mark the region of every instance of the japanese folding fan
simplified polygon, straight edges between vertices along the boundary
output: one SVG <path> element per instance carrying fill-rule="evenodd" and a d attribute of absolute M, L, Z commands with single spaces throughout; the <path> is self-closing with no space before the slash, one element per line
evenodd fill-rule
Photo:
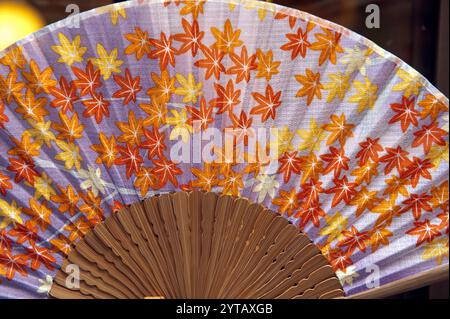
<path fill-rule="evenodd" d="M 380 297 L 448 276 L 448 99 L 408 65 L 350 30 L 305 13 L 266 2 L 226 0 L 153 1 L 125 2 L 83 13 L 42 29 L 0 53 L 0 298 L 301 298 Z"/>

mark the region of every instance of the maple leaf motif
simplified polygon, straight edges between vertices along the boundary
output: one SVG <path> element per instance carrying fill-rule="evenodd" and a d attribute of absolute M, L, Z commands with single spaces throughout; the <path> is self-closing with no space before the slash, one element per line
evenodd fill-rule
<path fill-rule="evenodd" d="M 447 260 L 449 256 L 449 238 L 447 237 L 445 238 L 436 239 L 431 243 L 429 243 L 425 245 L 426 248 L 422 256 L 423 260 L 432 259 L 436 258 L 436 264 L 441 265 L 446 257 Z"/>
<path fill-rule="evenodd" d="M 283 19 L 288 18 L 288 22 L 291 29 L 293 29 L 297 21 L 297 17 L 294 16 L 288 13 L 290 12 L 286 11 L 283 9 L 280 11 L 276 12 L 274 18 L 275 20 L 279 20 Z M 314 26 L 312 23 L 308 23 L 312 25 L 312 29 Z"/>
<path fill-rule="evenodd" d="M 443 137 L 447 136 L 447 132 L 439 128 L 437 122 L 433 122 L 432 124 L 428 125 L 423 125 L 421 130 L 414 132 L 414 136 L 416 136 L 412 144 L 413 147 L 417 147 L 423 144 L 424 153 L 427 154 L 430 150 L 433 144 L 433 143 L 441 146 L 445 146 L 446 142 Z"/>
<path fill-rule="evenodd" d="M 444 211 L 448 211 L 449 199 L 449 187 L 448 180 L 446 180 L 438 186 L 432 186 L 431 190 L 432 198 L 432 204 L 434 208 L 439 207 Z"/>
<path fill-rule="evenodd" d="M 312 102 L 315 95 L 319 100 L 322 98 L 321 90 L 325 88 L 323 86 L 320 82 L 320 76 L 321 78 L 320 72 L 314 73 L 311 69 L 307 68 L 304 75 L 295 75 L 296 80 L 302 85 L 302 88 L 296 93 L 296 97 L 302 97 L 307 96 L 307 105 L 308 107 Z"/>
<path fill-rule="evenodd" d="M 19 183 L 23 180 L 25 179 L 29 184 L 33 185 L 34 183 L 35 177 L 39 176 L 39 173 L 35 170 L 35 166 L 33 162 L 22 159 L 9 158 L 9 161 L 11 165 L 7 167 L 8 170 L 12 172 L 16 173 L 15 177 L 14 179 L 15 183 Z"/>
<path fill-rule="evenodd" d="M 305 203 L 302 203 L 300 208 L 298 212 L 293 216 L 296 218 L 301 218 L 301 220 L 298 226 L 302 231 L 308 222 L 311 221 L 315 227 L 320 227 L 320 217 L 326 216 L 325 215 L 325 213 L 321 207 L 320 208 L 321 204 L 318 202 L 312 202 L 308 204 L 309 203 L 303 202 Z"/>
<path fill-rule="evenodd" d="M 388 246 L 389 244 L 389 237 L 393 237 L 393 233 L 383 227 L 377 227 L 370 231 L 370 237 L 368 241 L 367 241 L 371 246 L 372 252 L 374 252 L 378 250 L 381 245 Z"/>
<path fill-rule="evenodd" d="M 374 162 L 378 162 L 379 158 L 378 153 L 383 151 L 383 147 L 378 143 L 379 139 L 380 138 L 372 139 L 369 137 L 366 138 L 368 139 L 364 142 L 359 143 L 361 150 L 356 154 L 356 158 L 359 158 L 359 165 L 363 166 L 364 165 L 366 164 L 369 159 L 370 159 Z"/>
<path fill-rule="evenodd" d="M 17 74 L 14 72 L 10 72 L 5 80 L 1 74 L 0 77 L 0 100 L 4 100 L 8 104 L 10 104 L 13 98 L 17 101 L 22 97 L 22 90 L 25 86 L 25 83 L 21 82 L 17 82 Z"/>
<path fill-rule="evenodd" d="M 166 104 L 158 101 L 156 97 L 152 95 L 151 100 L 151 104 L 145 104 L 143 103 L 139 105 L 142 109 L 148 115 L 143 121 L 144 127 L 150 126 L 154 126 L 158 128 L 159 127 L 166 123 L 166 117 L 168 112 Z"/>
<path fill-rule="evenodd" d="M 23 212 L 31 217 L 34 224 L 40 227 L 40 229 L 44 232 L 46 231 L 48 226 L 52 224 L 51 223 L 50 216 L 52 215 L 52 211 L 48 208 L 45 202 L 41 204 L 33 198 L 30 198 L 29 201 L 30 208 L 26 208 L 28 207 L 23 208 Z"/>
<path fill-rule="evenodd" d="M 184 7 L 180 10 L 180 15 L 183 15 L 192 14 L 193 19 L 195 20 L 197 19 L 199 14 L 204 12 L 203 11 L 203 7 L 206 1 L 207 0 L 197 0 L 193 1 L 175 1 L 177 7 L 179 3 L 183 3 Z"/>
<path fill-rule="evenodd" d="M 31 245 L 35 244 L 39 239 L 38 230 L 38 228 L 34 222 L 30 220 L 29 220 L 22 224 L 16 224 L 15 227 L 10 230 L 8 234 L 13 237 L 17 237 L 16 238 L 15 242 L 20 245 L 22 245 L 27 242 Z M 1 238 L 1 233 L 0 236 L 0 250 L 2 249 Z"/>
<path fill-rule="evenodd" d="M 444 112 L 448 112 L 448 106 L 444 104 L 441 100 L 437 99 L 434 95 L 430 94 L 426 94 L 424 99 L 418 103 L 419 106 L 423 108 L 423 109 L 420 114 L 420 119 L 424 119 L 429 116 L 430 116 L 432 121 L 434 122 L 438 117 L 440 113 Z"/>
<path fill-rule="evenodd" d="M 437 215 L 438 218 L 441 219 L 441 224 L 440 222 L 439 227 L 442 231 L 442 229 L 446 229 L 445 231 L 448 236 L 449 232 L 449 214 L 448 209 L 447 211 Z"/>
<path fill-rule="evenodd" d="M 16 276 L 16 272 L 20 274 L 25 277 L 29 276 L 28 275 L 27 269 L 28 267 L 28 260 L 26 256 L 22 254 L 13 255 L 10 251 L 0 251 L 0 273 L 3 273 L 7 279 L 11 281 Z"/>
<path fill-rule="evenodd" d="M 73 81 L 69 87 L 69 85 L 66 79 L 62 75 L 59 83 L 61 88 L 54 87 L 50 87 L 49 90 L 50 94 L 54 96 L 55 98 L 50 105 L 55 108 L 61 108 L 60 111 L 66 113 L 69 109 L 72 113 L 74 111 L 73 107 L 73 103 L 80 99 L 76 94 L 76 87 Z"/>
<path fill-rule="evenodd" d="M 5 55 L 1 58 L 0 59 L 0 63 L 10 68 L 11 71 L 15 73 L 18 69 L 23 69 L 27 62 L 23 54 L 21 46 L 12 46 L 11 49 L 8 49 Z"/>
<path fill-rule="evenodd" d="M 406 96 L 402 96 L 402 103 L 394 103 L 390 105 L 393 111 L 397 113 L 396 115 L 392 117 L 388 123 L 392 124 L 400 121 L 402 132 L 406 132 L 411 123 L 415 126 L 418 126 L 418 122 L 417 118 L 420 114 L 414 107 L 415 101 L 415 97 L 411 97 L 409 100 Z"/>
<path fill-rule="evenodd" d="M 0 229 L 0 252 L 3 251 L 10 251 L 13 243 L 13 240 L 9 237 L 7 232 L 6 229 L 2 229 L 1 231 Z M 20 226 L 22 225 L 18 225 L 16 226 Z M 11 230 L 10 231 L 11 233 Z"/>
<path fill-rule="evenodd" d="M 163 70 L 160 77 L 155 73 L 152 72 L 151 75 L 152 80 L 155 84 L 155 86 L 147 90 L 147 94 L 151 97 L 155 97 L 158 103 L 166 103 L 169 101 L 172 94 L 175 90 L 175 77 L 171 78 L 167 70 Z"/>
<path fill-rule="evenodd" d="M 128 68 L 126 68 L 125 73 L 125 77 L 118 75 L 114 75 L 113 77 L 115 81 L 121 88 L 120 90 L 116 91 L 113 95 L 114 98 L 124 98 L 123 105 L 127 105 L 131 101 L 136 102 L 136 94 L 142 90 L 141 86 L 139 85 L 140 81 L 140 76 L 133 78 Z"/>
<path fill-rule="evenodd" d="M 97 47 L 98 58 L 91 58 L 90 61 L 96 66 L 97 66 L 100 71 L 100 73 L 105 81 L 109 79 L 113 73 L 121 73 L 120 66 L 125 62 L 117 59 L 118 55 L 118 51 L 116 47 L 108 54 L 107 50 L 103 46 L 100 42 Z"/>
<path fill-rule="evenodd" d="M 278 67 L 280 66 L 281 62 L 279 61 L 273 61 L 273 54 L 272 50 L 268 50 L 266 55 L 262 50 L 258 49 L 257 52 L 257 57 L 258 61 L 257 66 L 257 71 L 256 78 L 265 78 L 269 82 L 272 77 L 272 75 L 275 75 L 279 73 Z"/>
<path fill-rule="evenodd" d="M 203 96 L 200 101 L 200 108 L 198 109 L 194 107 L 190 106 L 186 106 L 186 109 L 191 116 L 192 117 L 188 119 L 187 124 L 193 127 L 194 131 L 205 130 L 208 128 L 209 124 L 214 122 L 213 116 L 213 107 L 211 104 L 208 108 L 206 105 L 206 101 Z"/>
<path fill-rule="evenodd" d="M 152 59 L 159 59 L 160 63 L 160 68 L 162 71 L 166 70 L 168 64 L 175 66 L 175 55 L 176 51 L 172 44 L 172 37 L 167 38 L 164 32 L 161 32 L 160 36 L 160 40 L 154 39 L 150 39 L 149 41 L 152 46 L 156 47 L 156 49 L 151 51 L 148 56 Z"/>
<path fill-rule="evenodd" d="M 29 162 L 33 162 L 32 158 L 39 155 L 41 146 L 36 142 L 31 142 L 30 134 L 26 133 L 22 134 L 22 139 L 23 140 L 19 141 L 11 135 L 10 140 L 15 144 L 15 147 L 7 151 L 9 155 L 17 156 Z"/>
<path fill-rule="evenodd" d="M 126 165 L 126 176 L 129 180 L 133 173 L 138 173 L 140 165 L 144 162 L 139 152 L 139 147 L 137 146 L 133 148 L 130 144 L 126 143 L 126 147 L 121 146 L 117 146 L 117 150 L 119 153 L 119 157 L 116 157 L 115 164 L 120 165 Z"/>
<path fill-rule="evenodd" d="M 359 217 L 366 209 L 371 210 L 380 202 L 380 199 L 376 197 L 377 193 L 377 191 L 368 191 L 368 189 L 364 186 L 362 186 L 360 191 L 358 191 L 349 203 L 349 205 L 356 206 L 357 206 L 356 215 L 356 217 Z"/>
<path fill-rule="evenodd" d="M 301 172 L 302 170 L 303 176 L 302 174 L 301 184 L 305 183 L 308 178 L 318 180 L 319 176 L 319 174 L 321 174 L 323 170 L 323 162 L 317 159 L 316 155 L 312 152 L 309 155 L 301 157 L 300 166 Z"/>
<path fill-rule="evenodd" d="M 412 95 L 418 96 L 420 89 L 423 85 L 421 82 L 421 76 L 416 72 L 418 71 L 405 70 L 401 68 L 397 68 L 396 74 L 402 81 L 397 83 L 392 87 L 392 91 L 397 92 L 403 92 L 403 95 L 408 98 Z"/>
<path fill-rule="evenodd" d="M 140 194 L 143 198 L 147 193 L 149 189 L 150 188 L 154 187 L 157 183 L 157 178 L 154 174 L 152 170 L 152 168 L 141 167 L 139 171 L 136 175 L 136 178 L 134 182 L 134 186 L 140 189 Z"/>
<path fill-rule="evenodd" d="M 148 157 L 150 160 L 156 156 L 160 158 L 164 158 L 163 152 L 166 148 L 166 146 L 164 142 L 165 138 L 165 134 L 164 133 L 160 133 L 158 129 L 155 127 L 153 127 L 152 132 L 144 128 L 144 132 L 145 140 L 142 142 L 141 147 L 145 149 L 148 149 Z"/>
<path fill-rule="evenodd" d="M 378 163 L 369 161 L 366 164 L 356 168 L 351 172 L 351 176 L 356 176 L 355 183 L 359 185 L 360 184 L 365 181 L 368 184 L 370 184 L 372 177 L 378 175 L 378 171 L 377 169 Z"/>
<path fill-rule="evenodd" d="M 391 178 L 386 180 L 385 182 L 387 186 L 386 187 L 383 193 L 383 195 L 388 195 L 396 199 L 398 197 L 398 193 L 406 197 L 410 195 L 409 194 L 407 187 L 407 186 L 411 185 L 409 180 L 401 179 L 394 175 Z"/>
<path fill-rule="evenodd" d="M 421 193 L 423 194 L 411 194 L 409 198 L 402 202 L 405 206 L 402 210 L 402 212 L 406 212 L 407 211 L 412 210 L 415 220 L 417 220 L 421 218 L 422 213 L 422 209 L 426 211 L 431 212 L 432 208 L 429 204 L 432 198 L 432 196 L 425 193 Z"/>
<path fill-rule="evenodd" d="M 232 75 L 236 75 L 236 83 L 240 83 L 243 79 L 244 80 L 249 83 L 250 79 L 250 72 L 257 69 L 256 58 L 256 54 L 254 54 L 249 57 L 248 55 L 246 46 L 244 45 L 241 50 L 240 56 L 234 53 L 230 53 L 230 58 L 234 65 L 226 70 L 226 74 Z"/>
<path fill-rule="evenodd" d="M 211 49 L 204 45 L 201 45 L 200 48 L 205 58 L 195 61 L 194 65 L 199 68 L 205 68 L 206 70 L 205 76 L 205 80 L 208 80 L 213 74 L 218 81 L 220 78 L 220 73 L 225 72 L 225 68 L 221 62 L 225 55 L 226 54 L 215 48 Z"/>
<path fill-rule="evenodd" d="M 27 89 L 25 97 L 17 99 L 17 103 L 19 107 L 15 109 L 15 112 L 21 114 L 23 119 L 32 119 L 38 122 L 42 122 L 45 116 L 49 115 L 48 111 L 45 107 L 47 103 L 46 98 L 40 98 L 36 99 L 34 94 L 31 89 Z"/>
<path fill-rule="evenodd" d="M 100 70 L 94 70 L 94 67 L 91 61 L 88 61 L 86 65 L 85 71 L 75 67 L 71 67 L 73 72 L 77 78 L 77 79 L 73 81 L 73 85 L 77 88 L 81 90 L 80 92 L 80 96 L 84 96 L 88 94 L 93 95 L 95 94 L 95 89 L 102 86 L 100 79 Z"/>
<path fill-rule="evenodd" d="M 0 101 L 0 128 L 4 129 L 5 128 L 4 123 L 9 122 L 9 120 L 8 116 L 4 114 L 5 109 L 5 105 L 3 104 L 1 100 Z"/>
<path fill-rule="evenodd" d="M 410 154 L 399 146 L 396 148 L 385 147 L 387 154 L 380 158 L 379 161 L 383 163 L 387 163 L 384 170 L 385 175 L 389 174 L 395 167 L 399 174 L 407 167 L 412 163 L 408 156 Z"/>
<path fill-rule="evenodd" d="M 254 131 L 251 127 L 253 119 L 252 118 L 248 118 L 246 113 L 243 111 L 241 111 L 239 118 L 232 113 L 231 114 L 231 120 L 233 124 L 233 132 L 232 132 L 236 138 L 237 143 L 238 142 L 242 140 L 244 141 L 244 145 L 248 145 L 248 143 L 249 137 L 253 137 L 255 136 L 255 132 Z"/>
<path fill-rule="evenodd" d="M 169 160 L 164 157 L 160 159 L 153 159 L 152 163 L 156 166 L 153 170 L 153 172 L 158 178 L 158 188 L 161 188 L 166 185 L 167 181 L 170 181 L 176 188 L 178 185 L 178 183 L 176 175 L 179 175 L 183 174 L 183 171 L 177 167 L 175 163 Z"/>
<path fill-rule="evenodd" d="M 334 177 L 337 178 L 340 176 L 342 169 L 349 170 L 348 163 L 350 159 L 345 156 L 345 152 L 344 148 L 340 149 L 340 150 L 332 146 L 329 149 L 331 152 L 320 156 L 323 161 L 328 162 L 327 166 L 323 169 L 323 174 L 326 175 L 332 171 L 334 171 Z"/>
<path fill-rule="evenodd" d="M 338 32 L 333 32 L 332 30 L 322 27 L 320 28 L 326 33 L 316 33 L 315 36 L 317 41 L 311 44 L 310 49 L 317 51 L 321 51 L 319 59 L 319 67 L 328 59 L 332 64 L 336 64 L 336 54 L 344 52 L 339 43 L 342 35 Z"/>
<path fill-rule="evenodd" d="M 345 273 L 348 266 L 351 266 L 353 263 L 349 255 L 340 249 L 334 249 L 329 252 L 329 260 L 334 272 L 338 271 L 339 270 Z"/>
<path fill-rule="evenodd" d="M 109 107 L 110 103 L 106 100 L 104 99 L 103 94 L 99 93 L 100 94 L 93 94 L 91 99 L 83 101 L 82 103 L 86 108 L 83 112 L 83 116 L 86 118 L 94 116 L 97 123 L 98 125 L 103 119 L 103 115 L 104 115 L 109 118 Z"/>
<path fill-rule="evenodd" d="M 302 161 L 301 158 L 297 157 L 298 152 L 296 151 L 289 153 L 290 152 L 285 152 L 278 160 L 281 165 L 278 170 L 276 174 L 283 173 L 283 179 L 284 183 L 287 183 L 290 179 L 292 172 L 299 175 L 301 174 L 301 165 Z"/>
<path fill-rule="evenodd" d="M 364 82 L 354 81 L 353 85 L 358 92 L 354 95 L 349 98 L 349 103 L 358 103 L 358 112 L 360 113 L 362 112 L 367 108 L 372 110 L 378 97 L 377 96 L 378 86 L 372 84 L 368 77 L 365 77 Z"/>
<path fill-rule="evenodd" d="M 334 114 L 330 116 L 332 123 L 327 124 L 323 125 L 323 129 L 332 133 L 328 136 L 327 145 L 332 145 L 338 140 L 343 148 L 344 147 L 347 137 L 354 137 L 352 130 L 355 126 L 354 124 L 350 124 L 346 123 L 346 119 L 344 114 L 342 113 L 340 117 Z"/>
<path fill-rule="evenodd" d="M 237 172 L 235 172 L 230 169 L 224 176 L 224 179 L 218 181 L 218 186 L 219 186 L 223 187 L 222 194 L 227 195 L 236 196 L 240 196 L 240 189 L 244 188 L 244 184 L 242 180 L 242 175 Z"/>
<path fill-rule="evenodd" d="M 273 119 L 275 119 L 276 112 L 276 108 L 280 106 L 282 102 L 280 100 L 281 95 L 281 91 L 279 91 L 275 94 L 270 84 L 266 86 L 265 95 L 256 92 L 252 92 L 251 94 L 254 100 L 259 103 L 259 104 L 251 109 L 250 114 L 255 115 L 262 114 L 261 121 L 266 122 L 270 116 Z"/>
<path fill-rule="evenodd" d="M 69 142 L 73 142 L 77 139 L 82 138 L 84 129 L 84 125 L 79 123 L 78 114 L 75 112 L 71 118 L 69 118 L 62 109 L 58 114 L 61 122 L 62 123 L 52 122 L 52 128 L 60 133 L 55 137 L 60 140 L 65 140 Z"/>
<path fill-rule="evenodd" d="M 83 159 L 79 153 L 79 146 L 74 144 L 75 143 L 67 143 L 63 141 L 59 140 L 56 141 L 57 146 L 63 151 L 57 153 L 54 158 L 61 161 L 64 161 L 65 167 L 67 170 L 71 169 L 74 165 L 78 171 L 81 167 L 81 163 L 80 163 Z"/>
<path fill-rule="evenodd" d="M 345 230 L 341 233 L 345 236 L 345 239 L 339 242 L 337 246 L 340 247 L 347 247 L 346 254 L 351 255 L 357 247 L 360 251 L 365 252 L 366 250 L 366 246 L 365 242 L 369 239 L 370 236 L 368 231 L 360 232 L 358 230 L 355 226 L 352 226 L 350 232 L 349 230 Z"/>
<path fill-rule="evenodd" d="M 185 53 L 191 49 L 192 56 L 195 57 L 201 44 L 201 41 L 203 37 L 205 32 L 199 30 L 199 25 L 197 20 L 194 20 L 190 26 L 189 22 L 183 18 L 181 22 L 182 28 L 183 26 L 184 33 L 176 34 L 172 36 L 175 41 L 182 42 L 182 44 L 178 51 L 180 54 Z"/>
<path fill-rule="evenodd" d="M 0 173 L 0 193 L 4 196 L 6 195 L 7 191 L 7 189 L 12 189 L 12 185 L 9 180 L 10 180 L 10 177 L 6 175 L 4 175 L 1 171 Z"/>
<path fill-rule="evenodd" d="M 38 94 L 42 92 L 49 93 L 49 88 L 56 86 L 56 81 L 50 77 L 52 77 L 52 71 L 51 67 L 48 67 L 41 72 L 36 62 L 32 59 L 30 62 L 30 72 L 22 72 L 23 77 L 28 81 L 27 86 L 33 90 Z"/>
<path fill-rule="evenodd" d="M 63 188 L 63 187 L 59 185 L 57 186 L 59 190 L 59 194 L 55 194 L 51 196 L 51 200 L 56 203 L 61 204 L 58 208 L 58 210 L 62 213 L 69 212 L 70 216 L 74 216 L 76 213 L 78 209 L 77 204 L 79 200 L 79 198 L 75 193 L 75 192 L 73 188 L 70 184 L 67 186 L 67 190 Z"/>
<path fill-rule="evenodd" d="M 52 271 L 56 268 L 51 264 L 56 263 L 56 260 L 54 256 L 50 253 L 51 251 L 47 248 L 43 247 L 39 247 L 33 244 L 30 249 L 29 247 L 25 248 L 26 254 L 25 254 L 28 259 L 31 260 L 30 266 L 33 271 L 37 271 L 41 266 L 41 264 L 45 266 L 48 270 Z"/>
<path fill-rule="evenodd" d="M 298 27 L 297 33 L 288 33 L 284 36 L 290 41 L 284 44 L 280 48 L 285 51 L 291 51 L 291 60 L 294 60 L 299 54 L 303 58 L 305 58 L 307 49 L 310 48 L 311 44 L 308 40 L 308 29 L 303 32 L 302 28 Z"/>
<path fill-rule="evenodd" d="M 426 179 L 431 180 L 432 178 L 428 170 L 429 169 L 433 167 L 433 164 L 429 161 L 431 160 L 427 159 L 421 160 L 420 158 L 414 157 L 412 163 L 407 167 L 405 169 L 400 175 L 400 178 L 404 179 L 409 178 L 411 179 L 411 184 L 414 189 L 417 185 L 419 181 L 420 177 L 422 177 Z"/>
<path fill-rule="evenodd" d="M 71 43 L 64 34 L 58 32 L 59 43 L 60 41 L 60 46 L 55 45 L 51 47 L 53 51 L 60 55 L 58 62 L 67 64 L 68 66 L 72 66 L 73 63 L 78 62 L 83 62 L 83 55 L 87 52 L 87 47 L 81 47 L 80 44 L 81 42 L 80 35 L 77 35 Z"/>
<path fill-rule="evenodd" d="M 126 47 L 124 52 L 126 55 L 130 55 L 135 54 L 137 60 L 139 61 L 144 55 L 144 54 L 148 55 L 151 51 L 149 39 L 147 31 L 143 32 L 139 27 L 135 27 L 135 33 L 128 33 L 124 36 L 131 44 Z"/>
<path fill-rule="evenodd" d="M 128 122 L 123 122 L 117 121 L 116 124 L 122 133 L 118 138 L 118 142 L 128 143 L 132 146 L 141 144 L 141 138 L 143 134 L 143 121 L 140 117 L 137 121 L 134 114 L 134 112 L 130 109 L 128 117 Z"/>
<path fill-rule="evenodd" d="M 191 103 L 189 102 L 196 103 L 197 101 L 197 97 L 203 95 L 203 93 L 201 90 L 203 83 L 201 82 L 195 83 L 195 79 L 193 74 L 189 73 L 186 79 L 182 74 L 176 74 L 176 80 L 180 83 L 181 87 L 177 87 L 174 92 L 175 94 L 184 96 L 183 103 Z"/>
<path fill-rule="evenodd" d="M 200 188 L 205 191 L 211 191 L 214 186 L 218 185 L 218 173 L 217 169 L 212 166 L 211 163 L 206 162 L 203 166 L 203 170 L 195 167 L 191 168 L 191 173 L 197 178 L 194 180 L 192 180 L 191 186 Z"/>
<path fill-rule="evenodd" d="M 211 28 L 211 32 L 217 41 L 211 46 L 225 53 L 233 53 L 234 49 L 242 45 L 243 41 L 239 40 L 239 38 L 241 31 L 239 28 L 234 31 L 231 23 L 229 19 L 227 19 L 224 25 L 224 31 L 222 32 L 218 29 L 214 27 Z"/>
<path fill-rule="evenodd" d="M 72 248 L 72 244 L 68 238 L 62 234 L 59 234 L 58 236 L 50 240 L 50 242 L 52 246 L 53 251 L 57 253 L 61 252 L 64 256 L 67 256 L 70 252 Z"/>
<path fill-rule="evenodd" d="M 390 197 L 387 199 L 382 201 L 372 209 L 371 208 L 371 212 L 381 214 L 378 218 L 375 223 L 375 227 L 387 226 L 391 226 L 392 221 L 395 217 L 399 217 L 403 213 L 398 205 L 395 205 L 395 201 L 396 201 L 394 197 Z"/>
<path fill-rule="evenodd" d="M 297 193 L 295 188 L 291 188 L 289 192 L 284 190 L 280 190 L 279 193 L 279 197 L 275 198 L 272 200 L 272 204 L 273 204 L 280 207 L 277 211 L 281 214 L 282 214 L 286 213 L 288 217 L 291 217 L 296 210 L 300 207 L 300 202 L 299 204 Z"/>
<path fill-rule="evenodd" d="M 324 192 L 324 190 L 321 186 L 322 184 L 323 183 L 317 180 L 312 179 L 307 183 L 305 183 L 301 185 L 301 190 L 298 194 L 298 199 L 303 200 L 308 205 L 309 205 L 314 202 L 318 202 L 319 200 L 319 194 Z"/>
<path fill-rule="evenodd" d="M 331 80 L 332 81 L 328 82 L 324 85 L 324 89 L 329 91 L 329 93 L 327 97 L 327 103 L 331 103 L 337 96 L 340 100 L 344 100 L 345 95 L 350 87 L 350 75 L 346 74 L 345 75 L 340 72 L 338 72 L 335 74 L 331 73 L 328 75 Z"/>
<path fill-rule="evenodd" d="M 331 188 L 326 190 L 325 193 L 330 194 L 335 194 L 332 201 L 331 206 L 332 208 L 336 206 L 343 200 L 346 204 L 350 204 L 351 199 L 356 193 L 355 187 L 358 185 L 355 183 L 349 182 L 345 174 L 342 179 L 334 178 L 332 182 L 336 185 Z"/>
<path fill-rule="evenodd" d="M 96 196 L 92 190 L 88 190 L 87 194 L 80 193 L 80 197 L 84 200 L 84 204 L 80 206 L 80 210 L 87 218 L 90 224 L 94 226 L 101 222 L 104 217 L 104 213 L 101 207 L 101 202 L 102 200 L 100 196 Z"/>
<path fill-rule="evenodd" d="M 232 80 L 229 80 L 225 88 L 221 85 L 217 83 L 213 83 L 216 91 L 217 97 L 210 101 L 210 105 L 218 108 L 217 114 L 221 114 L 227 111 L 232 114 L 234 106 L 239 105 L 241 101 L 239 99 L 242 90 L 234 90 L 234 86 Z"/>
<path fill-rule="evenodd" d="M 442 235 L 439 231 L 439 225 L 431 224 L 429 220 L 425 219 L 426 220 L 422 222 L 418 221 L 414 222 L 415 227 L 405 232 L 407 233 L 405 234 L 418 236 L 417 242 L 416 243 L 416 247 L 420 246 L 423 242 L 427 242 L 431 243 L 435 237 L 438 237 Z"/>
<path fill-rule="evenodd" d="M 109 168 L 115 163 L 117 152 L 117 147 L 115 137 L 113 134 L 109 139 L 105 136 L 103 132 L 100 132 L 99 135 L 100 144 L 91 145 L 91 149 L 98 153 L 99 155 L 96 160 L 96 163 L 99 164 L 103 163 Z"/>
<path fill-rule="evenodd" d="M 87 232 L 91 229 L 91 226 L 85 216 L 80 216 L 76 221 L 69 224 L 65 226 L 65 230 L 70 232 L 69 236 L 68 238 L 71 243 L 75 242 L 78 238 L 83 238 Z"/>

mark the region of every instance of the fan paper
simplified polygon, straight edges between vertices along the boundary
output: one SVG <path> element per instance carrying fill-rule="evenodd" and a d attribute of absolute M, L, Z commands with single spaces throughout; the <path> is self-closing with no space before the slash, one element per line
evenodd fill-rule
<path fill-rule="evenodd" d="M 305 13 L 273 4 L 253 1 L 198 0 L 194 1 L 132 1 L 96 9 L 51 25 L 0 53 L 0 298 L 46 298 L 58 267 L 73 245 L 104 218 L 123 206 L 162 192 L 198 189 L 245 197 L 285 216 L 318 245 L 341 280 L 347 295 L 366 290 L 377 284 L 384 284 L 448 263 L 448 100 L 411 67 L 364 38 L 342 27 Z M 226 146 L 210 139 L 212 161 L 194 160 L 205 148 L 194 144 L 195 136 L 210 129 L 234 129 L 235 153 L 246 159 L 256 156 L 255 161 L 238 161 L 236 156 L 226 157 Z M 247 150 L 250 133 L 266 127 L 270 140 L 263 150 L 276 149 L 264 159 Z M 190 150 L 189 161 L 178 161 L 173 157 L 174 149 Z"/>

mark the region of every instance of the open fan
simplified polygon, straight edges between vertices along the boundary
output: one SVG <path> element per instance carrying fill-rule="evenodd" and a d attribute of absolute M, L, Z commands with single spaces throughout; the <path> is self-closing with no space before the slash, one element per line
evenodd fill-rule
<path fill-rule="evenodd" d="M 175 298 L 286 298 L 377 297 L 448 276 L 448 99 L 409 66 L 353 32 L 305 13 L 265 2 L 224 0 L 188 0 L 180 1 L 132 1 L 93 10 L 44 28 L 0 54 L 0 298 L 52 297 L 63 298 Z"/>

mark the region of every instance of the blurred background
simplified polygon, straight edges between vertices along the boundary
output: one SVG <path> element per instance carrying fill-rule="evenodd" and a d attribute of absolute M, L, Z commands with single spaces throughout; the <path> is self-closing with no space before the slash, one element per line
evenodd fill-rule
<path fill-rule="evenodd" d="M 449 0 L 300 0 L 273 0 L 273 2 L 302 10 L 344 26 L 370 39 L 383 48 L 398 56 L 416 69 L 432 82 L 440 91 L 449 97 Z M 47 24 L 55 22 L 68 16 L 65 8 L 70 4 L 75 4 L 79 6 L 81 12 L 101 6 L 122 1 L 104 0 L 0 0 L 0 50 Z M 394 298 L 448 298 L 449 292 L 449 281 L 422 288 L 405 294 L 391 297 Z M 376 4 L 380 9 L 380 28 L 368 29 L 364 23 L 367 16 L 366 7 L 370 4 Z"/>

